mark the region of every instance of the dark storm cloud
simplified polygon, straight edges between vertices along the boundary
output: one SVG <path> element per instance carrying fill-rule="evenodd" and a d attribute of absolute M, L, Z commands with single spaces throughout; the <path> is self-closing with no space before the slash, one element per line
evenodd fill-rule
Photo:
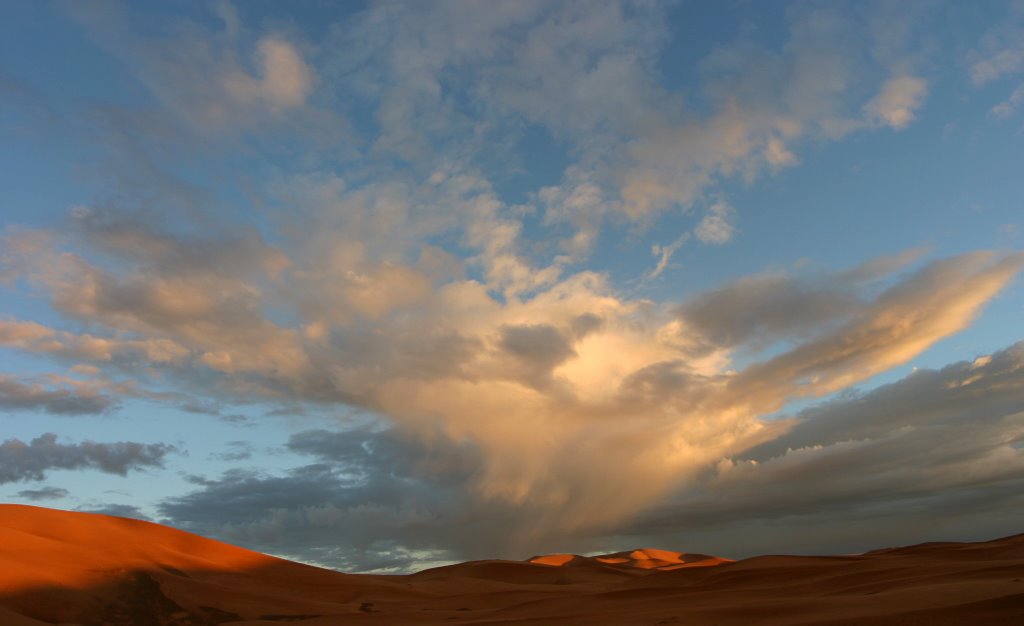
<path fill-rule="evenodd" d="M 863 395 L 850 394 L 801 412 L 787 434 L 713 465 L 691 486 L 620 530 L 597 536 L 563 538 L 561 549 L 581 551 L 602 546 L 656 544 L 672 548 L 743 556 L 770 551 L 854 551 L 894 542 L 944 538 L 950 533 L 979 539 L 1018 531 L 1024 508 L 1024 346 L 1023 341 L 995 354 L 933 371 L 922 371 Z M 495 556 L 495 544 L 481 549 L 470 538 L 483 542 L 524 522 L 499 505 L 489 510 L 461 497 L 479 469 L 479 459 L 471 448 L 427 451 L 393 431 L 312 431 L 295 434 L 286 445 L 291 451 L 314 456 L 319 461 L 275 477 L 244 471 L 229 472 L 217 480 L 200 481 L 204 489 L 164 503 L 160 511 L 177 524 L 281 553 L 346 569 L 402 568 L 430 557 L 459 559 Z M 676 374 L 660 373 L 666 384 L 678 383 Z M 941 516 L 941 526 L 929 521 Z"/>
<path fill-rule="evenodd" d="M 380 430 L 359 429 L 350 431 L 309 430 L 293 435 L 286 445 L 291 451 L 314 456 L 327 463 L 350 472 L 367 472 L 367 478 L 380 477 L 403 480 L 413 478 L 438 485 L 466 483 L 479 468 L 482 461 L 479 450 L 473 444 L 456 442 L 438 433 L 425 433 L 422 440 L 396 429 Z"/>
<path fill-rule="evenodd" d="M 1017 414 L 1024 412 L 1024 341 L 972 362 L 959 362 L 937 370 L 919 370 L 898 382 L 883 386 L 865 395 L 841 398 L 801 413 L 798 425 L 784 436 L 747 451 L 741 458 L 763 462 L 786 454 L 788 450 L 834 445 L 846 441 L 860 441 L 882 439 L 902 429 L 943 428 L 948 435 L 953 428 L 966 431 L 956 438 L 958 447 L 977 440 L 984 430 L 1009 417 L 1024 427 Z M 1024 433 L 1007 429 L 1000 440 L 1004 442 Z M 965 440 L 962 435 L 973 435 Z"/>
<path fill-rule="evenodd" d="M 253 448 L 247 441 L 230 441 L 221 452 L 211 454 L 209 458 L 225 461 L 238 461 L 251 459 L 253 455 Z"/>
<path fill-rule="evenodd" d="M 921 250 L 910 250 L 900 254 L 880 257 L 851 269 L 820 275 L 796 275 L 780 272 L 765 273 L 739 279 L 726 285 L 702 293 L 679 308 L 678 314 L 713 347 L 731 347 L 746 344 L 769 344 L 782 339 L 808 336 L 819 332 L 830 324 L 847 319 L 863 307 L 871 284 L 890 275 L 919 256 Z"/>
<path fill-rule="evenodd" d="M 500 329 L 501 335 L 501 345 L 507 352 L 540 369 L 546 370 L 551 368 L 574 354 L 572 346 L 556 328 L 550 325 L 540 324 L 536 325 L 524 325 L 504 326 Z"/>
<path fill-rule="evenodd" d="M 271 476 L 248 470 L 232 470 L 215 479 L 204 479 L 202 489 L 160 503 L 159 510 L 166 522 L 185 529 L 294 558 L 357 571 L 379 566 L 380 552 L 393 552 L 397 544 L 408 542 L 409 527 L 438 521 L 437 510 L 446 506 L 436 490 L 408 479 L 402 480 L 367 467 L 351 472 L 326 464 L 314 464 L 295 468 L 281 475 Z"/>
<path fill-rule="evenodd" d="M 152 521 L 151 517 L 147 515 L 137 506 L 122 504 L 105 504 L 103 505 L 83 507 L 75 510 L 82 512 L 93 513 L 148 521 Z"/>
<path fill-rule="evenodd" d="M 44 479 L 48 471 L 56 469 L 68 469 L 72 470 L 91 469 L 124 476 L 130 471 L 151 467 L 163 467 L 164 456 L 177 450 L 174 446 L 163 444 L 146 444 L 131 442 L 97 443 L 88 441 L 76 444 L 61 444 L 57 442 L 57 434 L 47 433 L 26 443 L 18 439 L 9 439 L 0 444 L 0 483 Z"/>
<path fill-rule="evenodd" d="M 850 291 L 847 285 L 835 284 L 828 281 L 809 281 L 783 274 L 767 274 L 742 279 L 706 293 L 683 306 L 680 311 L 682 317 L 713 345 L 730 347 L 753 341 L 776 340 L 795 333 L 807 333 L 819 328 L 822 324 L 848 315 L 855 311 L 859 303 L 856 293 Z"/>
<path fill-rule="evenodd" d="M 28 489 L 17 492 L 16 496 L 20 498 L 35 501 L 49 500 L 63 498 L 70 494 L 66 489 L 49 486 L 36 489 Z"/>
<path fill-rule="evenodd" d="M 653 512 L 632 528 L 639 535 L 675 535 L 700 538 L 719 546 L 725 536 L 743 536 L 747 550 L 763 550 L 774 543 L 797 540 L 814 549 L 844 540 L 851 548 L 871 545 L 870 536 L 914 539 L 939 538 L 944 530 L 978 538 L 1021 531 L 1018 522 L 1024 515 L 1024 452 L 1024 341 L 976 361 L 955 363 L 936 371 L 920 370 L 905 378 L 862 395 L 848 395 L 801 412 L 788 433 L 718 464 L 698 485 Z M 857 541 L 857 523 L 870 523 L 871 530 Z M 818 524 L 828 525 L 829 532 L 815 531 Z M 941 527 L 928 522 L 941 517 Z"/>
<path fill-rule="evenodd" d="M 217 479 L 194 477 L 192 482 L 202 488 L 187 495 L 162 501 L 158 510 L 169 524 L 292 557 L 354 571 L 385 568 L 403 569 L 430 552 L 448 555 L 448 543 L 462 544 L 457 537 L 465 528 L 466 498 L 461 490 L 473 471 L 473 450 L 449 451 L 450 442 L 437 442 L 445 447 L 441 454 L 429 455 L 396 432 L 361 429 L 349 431 L 309 430 L 292 436 L 287 445 L 290 451 L 315 457 L 319 461 L 274 476 L 247 469 L 230 470 Z"/>
<path fill-rule="evenodd" d="M 671 522 L 649 528 L 710 528 L 738 517 L 754 519 L 828 511 L 843 516 L 842 501 L 858 502 L 876 492 L 895 499 L 927 459 L 915 453 L 901 458 L 901 445 L 917 451 L 915 437 L 898 431 L 861 443 L 816 444 L 756 466 L 739 454 L 753 445 L 786 435 L 790 422 L 762 423 L 758 415 L 781 407 L 788 397 L 826 394 L 905 361 L 925 346 L 960 329 L 1018 270 L 1023 258 L 983 253 L 936 261 L 899 280 L 811 338 L 775 356 L 732 373 L 701 370 L 686 358 L 656 360 L 624 376 L 616 389 L 615 408 L 665 420 L 638 422 L 634 432 L 632 422 L 617 421 L 561 436 L 554 447 L 539 444 L 529 420 L 541 419 L 547 429 L 574 423 L 557 393 L 551 403 L 517 413 L 522 428 L 499 429 L 492 415 L 501 415 L 515 404 L 495 403 L 487 394 L 528 371 L 540 375 L 567 353 L 560 325 L 501 325 L 492 350 L 479 352 L 499 358 L 456 394 L 440 391 L 449 378 L 398 378 L 412 387 L 377 388 L 386 402 L 460 401 L 454 420 L 438 420 L 417 402 L 406 423 L 389 430 L 309 431 L 293 436 L 286 446 L 291 452 L 313 456 L 316 463 L 275 474 L 238 470 L 198 483 L 197 491 L 161 503 L 160 512 L 176 525 L 257 548 L 349 569 L 365 569 L 405 551 L 423 551 L 459 559 L 501 556 L 521 558 L 546 549 L 587 551 L 602 536 L 600 531 L 579 532 L 610 511 L 626 531 L 634 527 L 628 520 L 653 506 Z M 348 370 L 336 366 L 331 373 L 362 384 L 382 380 L 380 371 L 405 373 L 403 343 L 392 336 L 388 351 L 345 350 L 365 357 Z M 456 437 L 445 427 L 454 424 L 462 428 L 495 428 L 476 437 Z M 922 481 L 920 490 L 925 504 L 944 484 Z M 670 496 L 692 480 L 698 487 L 677 499 Z M 812 481 L 834 475 L 834 485 L 824 487 Z M 790 305 L 819 302 L 815 293 Z M 627 358 L 629 354 L 606 354 L 605 359 Z M 516 369 L 532 359 L 539 367 Z M 518 379 L 537 390 L 535 379 Z M 501 382 L 484 387 L 485 376 Z"/>
<path fill-rule="evenodd" d="M 61 388 L 48 388 L 40 385 L 23 383 L 7 376 L 0 375 L 0 409 L 15 410 L 38 410 L 57 415 L 77 415 L 105 413 L 117 403 L 111 398 L 95 392 Z"/>
<path fill-rule="evenodd" d="M 548 324 L 522 324 L 518 325 L 503 325 L 498 329 L 500 334 L 499 347 L 513 358 L 509 368 L 510 373 L 525 384 L 538 388 L 548 387 L 552 382 L 551 371 L 560 364 L 576 355 L 571 343 L 555 326 Z M 584 321 L 584 335 L 587 329 Z M 580 320 L 578 316 L 574 322 Z"/>

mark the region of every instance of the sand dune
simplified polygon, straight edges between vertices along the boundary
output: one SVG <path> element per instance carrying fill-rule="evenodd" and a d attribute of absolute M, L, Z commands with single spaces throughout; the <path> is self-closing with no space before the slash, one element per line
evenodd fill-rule
<path fill-rule="evenodd" d="M 979 543 L 943 543 L 879 550 L 858 556 L 832 557 L 765 556 L 733 562 L 715 557 L 648 548 L 592 557 L 567 554 L 537 556 L 527 562 L 477 561 L 432 569 L 407 576 L 350 575 L 285 561 L 151 523 L 106 516 L 15 505 L 0 505 L 0 625 L 70 624 L 192 625 L 199 624 L 408 624 L 1024 624 L 1024 535 Z"/>
<path fill-rule="evenodd" d="M 700 554 L 693 554 L 649 548 L 589 557 L 569 554 L 556 554 L 537 556 L 529 559 L 529 563 L 561 567 L 576 567 L 590 563 L 598 563 L 622 569 L 658 570 L 665 571 L 694 567 L 702 567 L 718 565 L 732 561 L 728 559 Z"/>

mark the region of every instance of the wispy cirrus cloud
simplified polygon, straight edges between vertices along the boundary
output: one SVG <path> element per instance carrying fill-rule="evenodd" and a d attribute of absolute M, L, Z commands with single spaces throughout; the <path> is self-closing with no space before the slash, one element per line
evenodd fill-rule
<path fill-rule="evenodd" d="M 975 86 L 981 86 L 992 83 L 1002 78 L 1016 76 L 1024 69 L 1024 46 L 1021 42 L 1024 37 L 1024 6 L 1019 2 L 1006 4 L 1004 17 L 995 25 L 988 29 L 977 46 L 970 51 L 968 71 L 971 79 Z M 1003 101 L 992 106 L 991 112 L 998 117 L 1007 118 L 1013 115 L 1024 98 L 1024 83 L 1014 88 Z"/>

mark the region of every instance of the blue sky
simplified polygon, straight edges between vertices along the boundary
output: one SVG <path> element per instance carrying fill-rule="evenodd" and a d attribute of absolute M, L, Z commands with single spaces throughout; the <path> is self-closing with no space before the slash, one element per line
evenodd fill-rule
<path fill-rule="evenodd" d="M 851 551 L 900 542 L 1018 532 L 1024 427 L 1024 293 L 1016 277 L 1024 265 L 1020 164 L 1024 162 L 1024 7 L 1021 2 L 637 2 L 207 3 L 23 2 L 0 7 L 0 397 L 0 494 L 9 501 L 141 516 L 273 553 L 350 570 L 394 570 L 474 557 L 524 558 L 545 551 L 612 551 L 643 544 L 736 556 L 765 551 Z"/>

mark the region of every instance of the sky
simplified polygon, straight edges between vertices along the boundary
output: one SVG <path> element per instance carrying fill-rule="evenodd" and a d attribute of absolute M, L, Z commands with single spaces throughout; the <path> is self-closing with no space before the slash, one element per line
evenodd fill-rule
<path fill-rule="evenodd" d="M 763 553 L 844 553 L 929 540 L 980 540 L 1024 531 L 1024 193 L 1024 2 L 497 1 L 491 2 L 56 2 L 13 0 L 0 5 L 0 500 L 144 518 L 281 556 L 350 571 L 398 572 L 469 559 L 618 551 L 643 546 L 737 557 Z"/>

